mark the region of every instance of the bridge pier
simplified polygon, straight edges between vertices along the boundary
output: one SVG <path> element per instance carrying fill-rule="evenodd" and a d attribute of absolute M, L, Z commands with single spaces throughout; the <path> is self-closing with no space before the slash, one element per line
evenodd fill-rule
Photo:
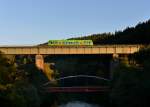
<path fill-rule="evenodd" d="M 128 56 L 130 56 L 126 54 L 122 54 L 119 59 L 120 59 L 120 62 L 128 66 L 130 62 L 129 63 L 129 59 Z"/>
<path fill-rule="evenodd" d="M 121 55 L 117 54 L 114 54 L 112 55 L 113 61 L 120 62 L 127 65 L 129 64 L 129 60 L 128 56 L 130 55 L 126 54 L 119 54 Z"/>
<path fill-rule="evenodd" d="M 112 54 L 112 58 L 110 62 L 110 79 L 113 79 L 113 75 L 114 71 L 115 70 L 117 66 L 119 66 L 120 63 L 125 64 L 123 65 L 129 66 L 130 64 L 130 62 L 128 56 L 130 55 L 126 54 Z"/>
<path fill-rule="evenodd" d="M 119 57 L 119 54 L 114 53 L 113 55 L 112 53 L 112 57 L 114 61 L 117 61 Z"/>
<path fill-rule="evenodd" d="M 55 64 L 51 63 L 45 63 L 44 60 L 44 56 L 39 54 L 35 56 L 35 61 L 36 67 L 40 70 L 42 70 L 45 75 L 46 75 L 49 80 L 53 80 L 53 76 L 54 72 L 53 68 L 50 67 L 50 66 Z"/>
<path fill-rule="evenodd" d="M 113 77 L 114 69 L 118 66 L 119 62 L 119 54 L 115 54 L 117 53 L 113 54 L 112 53 L 112 58 L 110 62 L 110 78 L 112 81 Z"/>
<path fill-rule="evenodd" d="M 38 69 L 43 70 L 44 70 L 44 59 L 42 55 L 39 54 L 35 56 L 35 63 Z"/>

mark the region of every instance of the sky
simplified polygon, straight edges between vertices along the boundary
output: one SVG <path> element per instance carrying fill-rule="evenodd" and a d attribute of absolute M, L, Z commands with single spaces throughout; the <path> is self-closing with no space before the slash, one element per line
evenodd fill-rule
<path fill-rule="evenodd" d="M 134 26 L 140 22 L 146 21 L 150 19 L 150 0 L 0 0 L 0 45 L 31 45 L 43 43 L 49 40 L 60 39 L 65 39 L 73 37 L 83 36 L 92 34 L 108 32 L 114 32 L 118 30 L 122 30 L 129 26 Z"/>

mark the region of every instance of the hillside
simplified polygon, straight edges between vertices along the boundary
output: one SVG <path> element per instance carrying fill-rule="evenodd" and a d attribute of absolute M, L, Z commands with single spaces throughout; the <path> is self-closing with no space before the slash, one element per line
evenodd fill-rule
<path fill-rule="evenodd" d="M 88 39 L 93 40 L 94 44 L 94 45 L 103 44 L 150 44 L 150 18 L 148 21 L 144 22 L 141 23 L 141 22 L 134 27 L 128 27 L 125 29 L 121 31 L 122 30 L 118 31 L 114 32 L 116 33 L 109 33 L 111 32 L 106 33 L 102 33 L 94 34 L 86 36 L 69 38 L 68 40 L 72 39 L 79 40 L 86 40 Z M 44 44 L 39 44 L 39 46 L 45 46 L 48 44 L 46 43 L 42 43 Z"/>
<path fill-rule="evenodd" d="M 115 34 L 109 33 L 95 34 L 87 36 L 74 38 L 69 38 L 72 39 L 89 39 L 93 40 L 94 44 L 149 44 L 150 42 L 150 20 L 147 21 L 142 23 L 137 24 L 135 27 L 128 27 L 122 31 L 118 31 L 114 33 Z"/>

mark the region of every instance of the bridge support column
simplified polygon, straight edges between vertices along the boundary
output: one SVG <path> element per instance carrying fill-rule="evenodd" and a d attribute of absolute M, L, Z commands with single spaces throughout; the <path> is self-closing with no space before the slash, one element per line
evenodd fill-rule
<path fill-rule="evenodd" d="M 118 66 L 119 62 L 119 54 L 112 54 L 112 58 L 110 62 L 110 79 L 113 79 L 113 74 L 116 67 Z"/>
<path fill-rule="evenodd" d="M 129 60 L 128 55 L 122 55 L 120 58 L 120 62 L 128 66 L 129 64 Z"/>
<path fill-rule="evenodd" d="M 115 68 L 118 66 L 119 62 L 119 54 L 113 54 L 111 64 L 112 62 L 112 67 Z"/>
<path fill-rule="evenodd" d="M 42 55 L 39 54 L 35 56 L 35 63 L 38 69 L 43 70 L 44 70 L 44 59 Z"/>
<path fill-rule="evenodd" d="M 119 58 L 119 54 L 116 54 L 116 53 L 112 55 L 113 59 L 113 60 L 117 60 Z"/>

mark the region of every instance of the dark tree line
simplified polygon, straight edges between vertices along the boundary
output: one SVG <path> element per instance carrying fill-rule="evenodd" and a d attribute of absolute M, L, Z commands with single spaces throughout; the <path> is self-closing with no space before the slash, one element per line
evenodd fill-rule
<path fill-rule="evenodd" d="M 89 39 L 93 40 L 93 41 L 95 45 L 98 44 L 149 44 L 150 42 L 150 20 L 147 21 L 142 23 L 137 24 L 135 27 L 128 27 L 122 31 L 117 31 L 113 34 L 114 33 L 109 33 L 95 34 L 87 36 L 74 38 L 69 38 L 72 39 L 80 39 L 84 40 L 85 39 Z"/>

